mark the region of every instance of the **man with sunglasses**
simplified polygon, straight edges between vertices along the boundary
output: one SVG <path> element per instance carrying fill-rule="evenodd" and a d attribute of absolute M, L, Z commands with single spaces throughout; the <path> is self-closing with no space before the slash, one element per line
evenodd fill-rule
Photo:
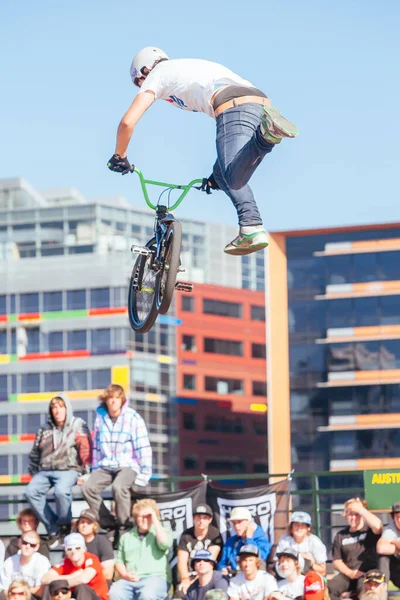
<path fill-rule="evenodd" d="M 86 551 L 86 547 L 85 540 L 81 534 L 77 533 L 72 533 L 64 538 L 65 558 L 61 563 L 52 567 L 42 578 L 42 584 L 47 585 L 59 580 L 63 580 L 67 581 L 71 588 L 73 597 L 77 600 L 108 600 L 108 586 L 102 570 L 102 566 L 97 556 Z"/>
<path fill-rule="evenodd" d="M 49 560 L 38 552 L 40 544 L 40 538 L 36 531 L 32 530 L 22 533 L 20 540 L 20 552 L 7 558 L 4 564 L 1 576 L 1 587 L 5 594 L 12 581 L 17 579 L 26 581 L 29 585 L 31 594 L 36 597 L 42 596 L 42 577 L 51 567 Z"/>
<path fill-rule="evenodd" d="M 71 588 L 67 580 L 63 579 L 59 579 L 61 580 L 56 580 L 52 582 L 49 586 L 49 594 L 52 600 L 70 600 L 72 593 Z"/>
<path fill-rule="evenodd" d="M 285 138 L 295 137 L 298 132 L 296 126 L 281 115 L 278 109 L 272 107 L 266 95 L 249 82 L 220 64 L 198 59 L 184 59 L 170 60 L 165 52 L 155 46 L 142 49 L 134 58 L 131 67 L 131 77 L 134 84 L 141 89 L 119 124 L 115 152 L 108 163 L 109 169 L 124 174 L 132 169 L 127 157 L 127 148 L 136 125 L 148 108 L 158 99 L 164 100 L 181 109 L 193 112 L 202 112 L 216 120 L 216 135 L 217 159 L 209 178 L 203 180 L 203 190 L 209 194 L 213 190 L 222 189 L 231 200 L 238 214 L 239 235 L 223 249 L 227 254 L 244 255 L 263 249 L 268 245 L 268 238 L 252 191 L 248 183 L 253 174 L 266 155 Z"/>

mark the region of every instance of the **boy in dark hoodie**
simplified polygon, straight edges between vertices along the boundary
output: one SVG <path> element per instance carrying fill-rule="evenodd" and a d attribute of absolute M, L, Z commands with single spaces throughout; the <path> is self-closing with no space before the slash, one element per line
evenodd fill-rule
<path fill-rule="evenodd" d="M 59 533 L 68 531 L 71 521 L 72 488 L 82 474 L 89 471 L 92 458 L 92 440 L 86 423 L 80 418 L 74 417 L 71 404 L 65 395 L 59 394 L 50 401 L 49 408 L 49 418 L 47 424 L 41 427 L 36 435 L 32 450 L 29 456 L 29 473 L 33 476 L 25 491 L 25 496 L 38 518 L 45 526 L 50 539 L 57 546 Z M 55 505 L 55 511 L 47 501 L 47 492 L 54 487 Z"/>

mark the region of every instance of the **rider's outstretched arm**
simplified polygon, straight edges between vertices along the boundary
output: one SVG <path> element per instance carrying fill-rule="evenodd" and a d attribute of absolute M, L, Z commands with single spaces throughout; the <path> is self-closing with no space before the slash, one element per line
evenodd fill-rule
<path fill-rule="evenodd" d="M 118 127 L 115 154 L 121 157 L 126 157 L 128 146 L 135 127 L 139 120 L 154 101 L 155 99 L 155 93 L 149 90 L 138 94 L 135 98 L 130 107 L 121 120 Z"/>

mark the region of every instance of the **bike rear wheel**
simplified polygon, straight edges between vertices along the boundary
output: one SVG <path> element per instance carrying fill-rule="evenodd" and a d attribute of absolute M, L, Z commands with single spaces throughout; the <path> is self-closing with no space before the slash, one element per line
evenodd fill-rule
<path fill-rule="evenodd" d="M 167 313 L 172 300 L 180 264 L 180 257 L 182 238 L 182 227 L 180 221 L 172 221 L 168 228 L 163 241 L 164 245 L 162 253 L 162 258 L 163 264 L 156 283 L 156 309 L 161 314 Z"/>
<path fill-rule="evenodd" d="M 159 273 L 152 268 L 156 246 L 156 241 L 153 237 L 145 246 L 153 251 L 148 255 L 139 255 L 133 267 L 129 285 L 128 300 L 128 312 L 130 324 L 133 330 L 139 333 L 144 333 L 149 331 L 153 325 L 158 315 L 158 310 L 156 304 L 156 293 L 157 283 L 159 279 Z"/>

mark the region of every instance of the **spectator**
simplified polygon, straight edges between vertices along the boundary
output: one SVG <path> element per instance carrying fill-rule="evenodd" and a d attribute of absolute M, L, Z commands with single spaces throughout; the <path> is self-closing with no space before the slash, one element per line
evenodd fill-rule
<path fill-rule="evenodd" d="M 171 533 L 166 531 L 162 526 L 160 520 L 160 514 L 156 502 L 151 499 L 143 499 L 134 504 L 132 513 L 137 525 L 121 537 L 119 545 L 116 563 L 116 571 L 121 578 L 110 587 L 110 600 L 164 600 L 167 595 L 170 583 L 170 573 L 168 559 L 168 552 L 172 545 L 172 538 Z"/>
<path fill-rule="evenodd" d="M 84 537 L 86 545 L 87 552 L 93 554 L 99 558 L 105 578 L 110 582 L 112 581 L 114 570 L 114 554 L 112 546 L 106 535 L 98 535 L 99 525 L 96 516 L 92 510 L 88 509 L 82 511 L 76 525 L 77 525 L 77 531 Z"/>
<path fill-rule="evenodd" d="M 361 593 L 363 586 L 364 576 L 367 571 L 377 568 L 378 558 L 376 551 L 377 542 L 382 531 L 382 521 L 367 509 L 367 502 L 358 498 L 352 498 L 344 504 L 344 514 L 349 526 L 339 531 L 334 538 L 332 550 L 333 568 L 340 572 L 329 581 L 328 586 L 331 600 L 339 600 L 344 592 Z"/>
<path fill-rule="evenodd" d="M 56 546 L 60 532 L 65 534 L 69 530 L 71 519 L 72 488 L 77 482 L 79 476 L 88 469 L 91 462 L 91 436 L 86 424 L 81 418 L 74 417 L 70 402 L 65 395 L 56 395 L 49 404 L 49 418 L 47 424 L 41 427 L 36 435 L 33 447 L 30 456 L 29 473 L 33 476 L 25 491 L 25 495 L 37 517 L 45 525 L 50 541 L 50 547 Z M 54 486 L 55 504 L 55 510 L 52 509 L 46 498 L 47 492 Z"/>
<path fill-rule="evenodd" d="M 30 590 L 29 585 L 26 581 L 22 580 L 14 580 L 10 585 L 7 592 L 7 596 L 8 600 L 31 600 L 31 594 Z"/>
<path fill-rule="evenodd" d="M 68 600 L 72 597 L 72 593 L 71 588 L 67 580 L 60 579 L 58 580 L 53 580 L 48 587 L 51 600 Z"/>
<path fill-rule="evenodd" d="M 194 509 L 193 516 L 194 526 L 188 529 L 183 532 L 178 546 L 177 557 L 178 578 L 180 582 L 179 589 L 181 593 L 180 598 L 184 596 L 193 580 L 193 577 L 189 571 L 190 563 L 197 551 L 202 550 L 208 550 L 211 554 L 213 559 L 217 560 L 223 545 L 222 537 L 219 531 L 215 526 L 211 525 L 213 514 L 212 509 L 206 504 L 201 504 Z"/>
<path fill-rule="evenodd" d="M 110 529 L 118 528 L 123 531 L 130 528 L 131 488 L 134 483 L 140 486 L 146 486 L 152 474 L 152 452 L 145 423 L 141 416 L 134 409 L 129 407 L 123 388 L 118 385 L 109 385 L 99 399 L 101 404 L 97 410 L 94 428 L 94 439 L 93 470 L 87 481 L 83 484 L 82 493 L 91 508 L 99 518 L 101 526 Z M 112 483 L 112 493 L 115 501 L 116 519 L 107 509 L 102 501 L 100 493 Z"/>
<path fill-rule="evenodd" d="M 229 521 L 232 522 L 236 534 L 230 537 L 227 541 L 223 549 L 222 557 L 219 563 L 219 569 L 225 574 L 234 574 L 237 570 L 237 558 L 240 548 L 244 545 L 253 545 L 258 547 L 259 551 L 259 558 L 266 562 L 272 546 L 263 529 L 253 521 L 250 511 L 244 507 L 235 507 L 232 511 Z"/>
<path fill-rule="evenodd" d="M 8 590 L 10 585 L 13 580 L 23 580 L 27 582 L 29 586 L 31 594 L 38 597 L 42 595 L 42 589 L 41 578 L 50 568 L 50 561 L 38 552 L 40 543 L 40 538 L 36 531 L 32 530 L 22 533 L 21 540 L 20 552 L 9 557 L 4 563 L 1 579 L 1 587 L 4 594 Z"/>
<path fill-rule="evenodd" d="M 303 598 L 305 591 L 305 576 L 301 572 L 301 568 L 299 562 L 299 554 L 296 549 L 288 547 L 281 552 L 276 554 L 278 561 L 278 571 L 284 578 L 278 582 L 278 593 L 275 592 L 270 596 L 279 600 L 286 598 L 290 599 Z"/>
<path fill-rule="evenodd" d="M 210 551 L 206 549 L 198 549 L 195 553 L 191 561 L 191 567 L 197 576 L 196 580 L 189 586 L 186 597 L 186 600 L 205 600 L 206 593 L 210 590 L 217 589 L 227 592 L 228 586 L 228 580 L 219 572 L 214 570 L 217 566 L 217 562 Z"/>
<path fill-rule="evenodd" d="M 64 545 L 66 558 L 59 564 L 54 566 L 43 576 L 42 581 L 43 585 L 48 585 L 53 582 L 61 580 L 67 582 L 71 588 L 73 596 L 78 600 L 108 600 L 108 586 L 102 570 L 101 564 L 97 556 L 86 551 L 85 541 L 82 535 L 74 532 L 66 536 L 64 540 Z"/>
<path fill-rule="evenodd" d="M 287 533 L 282 535 L 277 546 L 276 551 L 278 553 L 289 547 L 294 548 L 299 552 L 299 563 L 304 574 L 311 569 L 325 576 L 326 570 L 327 552 L 324 544 L 317 536 L 311 533 L 311 517 L 307 512 L 299 511 L 295 511 L 291 517 Z"/>
<path fill-rule="evenodd" d="M 396 587 L 400 587 L 400 506 L 400 502 L 396 502 L 392 507 L 391 515 L 392 517 L 392 523 L 385 527 L 382 534 L 377 544 L 377 552 L 380 556 L 379 559 L 379 568 L 385 575 L 387 581 L 392 581 Z"/>
<path fill-rule="evenodd" d="M 17 526 L 22 533 L 32 530 L 36 531 L 39 525 L 39 521 L 34 512 L 30 507 L 19 512 L 16 521 Z M 14 536 L 10 538 L 5 554 L 5 559 L 16 554 L 20 551 L 21 540 L 21 536 Z M 44 540 L 40 539 L 40 544 L 38 552 L 47 558 L 50 557 L 49 549 L 47 544 Z"/>
<path fill-rule="evenodd" d="M 384 573 L 378 570 L 370 570 L 364 577 L 363 589 L 360 595 L 360 600 L 387 600 L 388 594 L 388 588 L 387 581 L 386 577 Z"/>
<path fill-rule="evenodd" d="M 248 545 L 243 545 L 240 550 L 238 556 L 239 567 L 241 572 L 231 579 L 228 590 L 228 595 L 231 600 L 266 600 L 270 594 L 278 589 L 276 579 L 271 575 L 260 569 L 261 563 L 259 556 L 260 552 L 259 547 L 250 544 Z"/>
<path fill-rule="evenodd" d="M 5 557 L 5 547 L 3 542 L 0 538 L 0 574 L 2 569 Z"/>

